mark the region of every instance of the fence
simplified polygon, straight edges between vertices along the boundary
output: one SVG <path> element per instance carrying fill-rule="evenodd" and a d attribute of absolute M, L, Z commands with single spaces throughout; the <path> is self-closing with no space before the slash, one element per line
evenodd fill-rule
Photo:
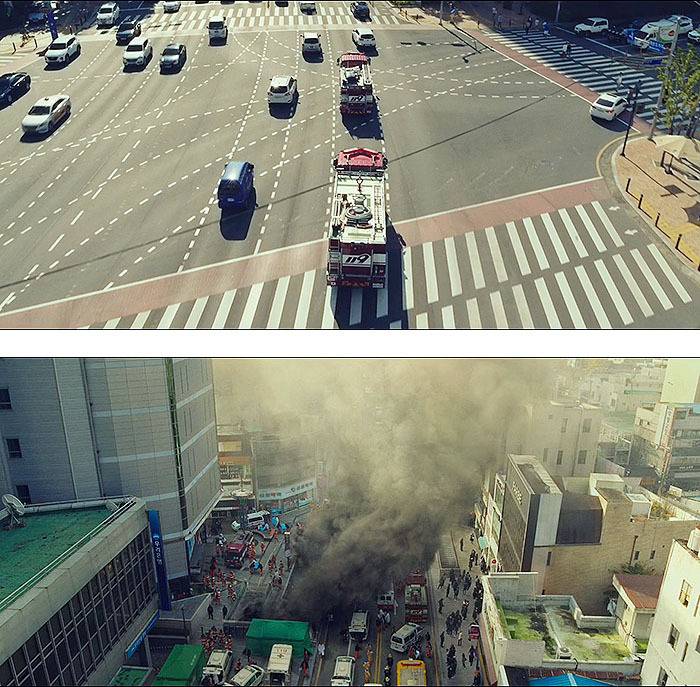
<path fill-rule="evenodd" d="M 683 233 L 661 217 L 661 213 L 654 208 L 649 202 L 644 200 L 644 194 L 640 192 L 638 197 L 630 190 L 631 178 L 628 177 L 625 188 L 625 192 L 637 201 L 637 208 L 648 217 L 654 220 L 654 226 L 658 229 L 668 238 L 673 241 L 675 249 L 694 264 L 700 272 L 700 258 L 692 247 L 687 245 L 683 246 Z"/>

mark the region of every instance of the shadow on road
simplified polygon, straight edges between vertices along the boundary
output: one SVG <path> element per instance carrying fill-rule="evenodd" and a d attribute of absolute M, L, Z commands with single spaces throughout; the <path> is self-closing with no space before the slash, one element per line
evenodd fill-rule
<path fill-rule="evenodd" d="M 377 114 L 369 118 L 365 115 L 347 115 L 345 114 L 341 116 L 343 124 L 350 135 L 354 138 L 360 138 L 380 140 L 383 136 L 379 118 Z"/>

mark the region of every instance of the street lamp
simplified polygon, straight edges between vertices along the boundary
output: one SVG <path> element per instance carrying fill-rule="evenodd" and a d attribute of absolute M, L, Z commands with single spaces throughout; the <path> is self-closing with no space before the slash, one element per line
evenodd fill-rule
<path fill-rule="evenodd" d="M 639 93 L 640 91 L 640 82 L 637 82 L 634 89 L 634 94 L 633 101 L 631 107 L 624 140 L 622 149 L 621 154 L 622 157 L 625 157 L 625 152 L 626 146 L 634 117 L 636 112 Z"/>

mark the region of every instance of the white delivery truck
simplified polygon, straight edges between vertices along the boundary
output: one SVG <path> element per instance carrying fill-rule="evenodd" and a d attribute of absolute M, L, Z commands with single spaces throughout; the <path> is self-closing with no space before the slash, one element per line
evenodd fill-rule
<path fill-rule="evenodd" d="M 275 644 L 272 647 L 267 669 L 268 684 L 283 687 L 291 684 L 291 672 L 293 653 L 293 646 L 284 644 Z"/>
<path fill-rule="evenodd" d="M 657 41 L 661 43 L 668 44 L 672 43 L 676 34 L 676 23 L 668 20 L 663 20 L 655 22 L 650 22 L 644 25 L 639 32 L 635 33 L 634 45 L 642 49 L 647 49 L 652 41 Z"/>

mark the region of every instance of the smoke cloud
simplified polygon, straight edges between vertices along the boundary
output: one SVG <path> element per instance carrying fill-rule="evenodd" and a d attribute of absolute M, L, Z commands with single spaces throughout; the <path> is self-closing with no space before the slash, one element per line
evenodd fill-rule
<path fill-rule="evenodd" d="M 370 601 L 391 577 L 400 578 L 434 558 L 441 532 L 463 521 L 473 506 L 486 466 L 504 465 L 505 438 L 512 420 L 520 415 L 523 405 L 550 398 L 555 361 L 535 360 L 253 360 L 215 361 L 218 423 L 243 421 L 264 426 L 267 418 L 286 418 L 298 439 L 298 419 L 302 416 L 318 417 L 318 433 L 307 432 L 308 450 L 317 450 L 319 459 L 327 465 L 330 482 L 327 502 L 311 517 L 297 548 L 297 569 L 286 612 L 307 620 L 320 620 L 331 608 L 347 608 Z"/>

